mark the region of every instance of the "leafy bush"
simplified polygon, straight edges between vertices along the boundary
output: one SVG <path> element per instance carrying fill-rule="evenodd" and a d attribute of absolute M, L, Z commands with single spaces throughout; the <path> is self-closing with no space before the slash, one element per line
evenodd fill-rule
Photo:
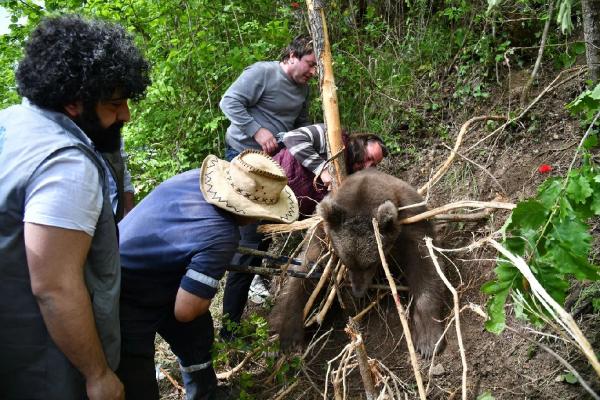
<path fill-rule="evenodd" d="M 143 196 L 160 182 L 179 172 L 197 167 L 208 153 L 222 154 L 225 129 L 228 123 L 217 106 L 222 94 L 245 67 L 258 60 L 275 59 L 291 37 L 306 30 L 305 4 L 285 1 L 197 0 L 164 1 L 46 0 L 43 8 L 30 1 L 10 0 L 2 4 L 10 10 L 13 20 L 11 34 L 0 36 L 0 93 L 2 107 L 20 101 L 14 90 L 13 68 L 21 53 L 21 46 L 28 33 L 45 14 L 72 12 L 118 21 L 134 34 L 153 66 L 152 83 L 145 100 L 132 105 L 132 119 L 124 130 L 131 169 L 139 198 Z M 401 150 L 405 135 L 437 134 L 443 137 L 450 130 L 444 115 L 464 108 L 464 104 L 486 99 L 507 53 L 517 41 L 519 46 L 535 46 L 543 26 L 546 2 L 539 0 L 516 0 L 499 2 L 488 14 L 486 2 L 470 2 L 465 0 L 393 2 L 374 1 L 361 3 L 335 0 L 328 2 L 327 14 L 342 124 L 351 130 L 371 131 L 381 134 L 393 149 Z M 570 64 L 582 49 L 573 45 L 563 52 L 552 46 L 551 55 L 561 65 Z M 322 121 L 322 107 L 315 81 L 312 90 L 314 99 L 309 110 L 314 121 Z M 439 89 L 448 78 L 456 84 L 452 93 L 442 93 Z M 550 43 L 559 44 L 559 37 L 551 34 Z M 512 20 L 523 20 L 516 27 Z"/>
<path fill-rule="evenodd" d="M 514 254 L 521 256 L 529 265 L 534 275 L 551 296 L 560 304 L 564 303 L 569 287 L 569 278 L 595 281 L 600 280 L 600 268 L 590 262 L 592 239 L 587 222 L 591 217 L 600 215 L 600 167 L 594 162 L 587 149 L 598 144 L 596 129 L 591 125 L 588 138 L 584 144 L 582 165 L 578 168 L 571 170 L 565 178 L 550 178 L 540 186 L 536 197 L 519 203 L 504 227 L 504 246 Z M 534 323 L 541 323 L 540 314 L 545 312 L 537 307 L 528 287 L 528 283 L 515 266 L 505 259 L 500 258 L 495 269 L 496 279 L 485 284 L 482 288 L 483 292 L 490 295 L 487 306 L 490 318 L 486 323 L 486 328 L 492 332 L 499 333 L 505 328 L 505 304 L 511 291 L 517 295 L 520 313 Z M 591 123 L 590 118 L 600 112 L 600 84 L 593 90 L 587 90 L 567 106 L 572 112 L 582 114 L 586 122 Z M 598 299 L 593 299 L 593 304 L 598 305 Z"/>

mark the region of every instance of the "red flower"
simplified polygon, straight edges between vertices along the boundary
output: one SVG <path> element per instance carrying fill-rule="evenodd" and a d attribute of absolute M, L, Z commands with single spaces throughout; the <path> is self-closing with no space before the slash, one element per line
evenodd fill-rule
<path fill-rule="evenodd" d="M 297 2 L 293 2 L 289 5 L 291 5 L 291 7 L 296 9 L 300 7 L 300 4 Z"/>
<path fill-rule="evenodd" d="M 551 166 L 546 164 L 543 164 L 539 166 L 538 171 L 539 173 L 544 174 L 549 172 L 552 171 L 552 167 Z"/>

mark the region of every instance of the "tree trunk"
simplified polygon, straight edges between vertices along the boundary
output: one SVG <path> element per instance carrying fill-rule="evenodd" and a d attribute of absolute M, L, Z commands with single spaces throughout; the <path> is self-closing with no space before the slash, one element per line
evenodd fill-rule
<path fill-rule="evenodd" d="M 343 150 L 344 146 L 342 139 L 336 88 L 335 83 L 332 64 L 332 59 L 324 10 L 323 0 L 306 0 L 314 50 L 318 63 L 321 92 L 323 106 L 324 120 L 327 126 L 328 152 L 329 157 L 336 156 L 330 166 L 330 171 L 333 178 L 333 191 L 337 188 L 346 174 L 345 161 Z"/>
<path fill-rule="evenodd" d="M 594 84 L 598 83 L 600 76 L 600 0 L 582 0 L 582 11 L 583 19 L 584 37 L 586 44 L 586 56 L 589 73 L 590 78 Z"/>

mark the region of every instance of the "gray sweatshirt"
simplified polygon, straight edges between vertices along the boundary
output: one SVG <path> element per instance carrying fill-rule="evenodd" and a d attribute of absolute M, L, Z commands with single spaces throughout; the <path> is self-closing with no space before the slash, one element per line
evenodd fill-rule
<path fill-rule="evenodd" d="M 248 148 L 261 150 L 261 146 L 254 140 L 253 135 L 262 127 L 268 129 L 276 138 L 280 132 L 286 132 L 298 127 L 308 125 L 308 85 L 300 85 L 294 82 L 283 70 L 277 61 L 258 62 L 246 68 L 234 83 L 228 88 L 220 102 L 220 108 L 231 123 L 226 134 L 226 141 L 229 146 L 240 152 Z"/>

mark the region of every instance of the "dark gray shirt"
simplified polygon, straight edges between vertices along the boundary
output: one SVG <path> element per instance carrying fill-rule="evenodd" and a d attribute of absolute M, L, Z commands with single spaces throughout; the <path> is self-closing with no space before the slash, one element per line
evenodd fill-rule
<path fill-rule="evenodd" d="M 308 85 L 300 85 L 293 81 L 283 70 L 277 61 L 258 62 L 246 68 L 238 78 L 226 91 L 220 103 L 220 107 L 225 115 L 231 122 L 226 134 L 226 141 L 234 150 L 241 151 L 248 148 L 261 150 L 261 146 L 254 140 L 253 136 L 261 127 L 269 130 L 275 137 L 279 133 L 288 131 L 308 124 Z"/>

